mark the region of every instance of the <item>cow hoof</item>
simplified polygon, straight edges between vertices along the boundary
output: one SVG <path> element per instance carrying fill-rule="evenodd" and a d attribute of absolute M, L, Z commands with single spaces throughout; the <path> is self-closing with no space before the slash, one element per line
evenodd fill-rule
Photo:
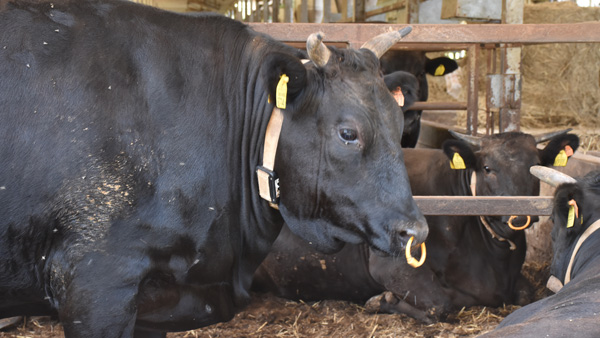
<path fill-rule="evenodd" d="M 18 323 L 22 322 L 23 317 L 22 317 L 18 316 L 20 317 L 13 317 L 0 319 L 0 329 L 6 328 L 14 325 Z"/>
<path fill-rule="evenodd" d="M 431 324 L 437 321 L 428 315 L 425 311 L 419 309 L 409 304 L 395 295 L 391 291 L 387 291 L 381 294 L 371 297 L 365 304 L 365 308 L 368 312 L 375 313 L 405 314 L 425 324 Z"/>

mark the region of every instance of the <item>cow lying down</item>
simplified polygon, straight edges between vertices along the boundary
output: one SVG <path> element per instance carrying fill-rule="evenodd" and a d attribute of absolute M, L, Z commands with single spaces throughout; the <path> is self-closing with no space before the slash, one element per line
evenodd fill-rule
<path fill-rule="evenodd" d="M 576 180 L 557 171 L 552 172 L 547 168 L 532 167 L 532 173 L 553 186 L 557 186 L 554 196 L 552 241 L 553 257 L 550 268 L 551 276 L 548 285 L 556 294 L 530 304 L 515 311 L 505 318 L 495 330 L 485 335 L 486 338 L 497 337 L 600 337 L 600 231 L 596 231 L 600 228 L 600 171 L 591 172 L 581 179 Z"/>
<path fill-rule="evenodd" d="M 327 253 L 342 249 L 344 243 L 367 243 L 377 251 L 393 256 L 402 253 L 409 239 L 421 244 L 428 233 L 427 222 L 412 199 L 401 147 L 403 113 L 385 85 L 378 58 L 410 31 L 409 27 L 377 36 L 358 50 L 327 48 L 320 33 L 307 37 L 308 62 L 303 63 L 297 50 L 221 15 L 178 15 L 128 1 L 110 0 L 0 0 L 0 292 L 0 317 L 57 314 L 68 338 L 164 337 L 167 331 L 189 330 L 229 319 L 248 303 L 253 273 L 269 251 L 284 222 L 299 236 Z"/>
<path fill-rule="evenodd" d="M 404 313 L 426 322 L 444 317 L 449 310 L 473 305 L 500 306 L 504 304 L 525 304 L 530 301 L 531 287 L 520 271 L 525 258 L 526 248 L 525 233 L 521 230 L 534 220 L 521 216 L 511 220 L 509 215 L 503 217 L 473 216 L 426 216 L 430 231 L 426 241 L 427 258 L 424 264 L 417 268 L 410 267 L 405 260 L 383 256 L 363 245 L 347 245 L 339 252 L 333 255 L 320 254 L 313 247 L 284 227 L 272 250 L 255 275 L 256 290 L 267 290 L 287 298 L 308 300 L 337 299 L 361 302 L 368 300 L 367 307 L 379 312 Z M 442 150 L 428 149 L 404 149 L 405 163 L 414 195 L 483 196 L 539 196 L 539 181 L 529 173 L 529 167 L 538 164 L 548 166 L 553 165 L 558 154 L 569 156 L 578 148 L 579 138 L 575 135 L 558 132 L 535 137 L 524 133 L 513 132 L 477 138 L 454 133 L 462 140 L 447 140 Z M 537 150 L 536 143 L 551 140 L 543 150 Z"/>

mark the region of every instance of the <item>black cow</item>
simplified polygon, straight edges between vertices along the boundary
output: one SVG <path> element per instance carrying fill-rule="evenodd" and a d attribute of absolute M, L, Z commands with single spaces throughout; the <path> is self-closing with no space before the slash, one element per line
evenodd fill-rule
<path fill-rule="evenodd" d="M 497 306 L 514 303 L 523 304 L 529 301 L 530 286 L 520 272 L 525 256 L 526 245 L 524 232 L 510 229 L 507 223 L 510 217 L 440 216 L 427 216 L 430 231 L 426 242 L 427 258 L 423 266 L 416 268 L 409 267 L 404 259 L 376 255 L 364 245 L 348 245 L 336 255 L 320 254 L 284 227 L 272 250 L 255 275 L 255 289 L 269 290 L 280 296 L 302 300 L 339 299 L 362 302 L 373 296 L 367 303 L 368 308 L 381 312 L 404 313 L 427 322 L 444 316 L 449 310 L 474 305 Z M 577 150 L 578 137 L 564 132 L 542 135 L 536 139 L 528 134 L 512 132 L 477 138 L 459 136 L 477 144 L 479 151 L 473 152 L 469 144 L 461 140 L 449 140 L 444 143 L 443 150 L 427 149 L 404 149 L 405 161 L 413 193 L 419 195 L 468 196 L 474 194 L 484 196 L 539 195 L 539 181 L 528 173 L 530 166 L 538 164 L 551 165 L 561 149 Z M 463 159 L 466 170 L 451 170 L 448 159 L 453 159 L 456 152 Z M 521 216 L 511 221 L 514 227 L 524 227 L 526 219 Z M 553 138 L 543 150 L 538 150 L 535 143 Z M 474 190 L 470 187 L 476 177 Z"/>
<path fill-rule="evenodd" d="M 51 1 L 17 0 L 0 4 L 0 250 L 0 317 L 57 313 L 67 337 L 165 336 L 164 332 L 186 330 L 230 319 L 247 302 L 253 273 L 268 252 L 284 221 L 300 236 L 326 252 L 338 250 L 346 243 L 366 242 L 381 253 L 398 255 L 411 236 L 421 243 L 428 233 L 425 220 L 412 199 L 400 144 L 403 122 L 402 113 L 383 82 L 378 58 L 407 31 L 384 34 L 357 50 L 329 49 L 322 44 L 320 34 L 311 35 L 307 43 L 311 62 L 302 65 L 296 50 L 225 17 L 213 15 L 179 15 L 125 1 Z"/>
<path fill-rule="evenodd" d="M 569 177 L 565 179 L 560 177 L 554 178 L 555 174 L 546 175 L 541 169 L 549 168 L 532 168 L 532 174 L 541 174 L 541 178 L 555 186 L 560 183 L 555 192 L 554 196 L 552 241 L 553 255 L 550 271 L 558 285 L 558 293 L 521 308 L 507 316 L 494 331 L 489 333 L 484 337 L 600 337 L 599 317 L 600 313 L 600 231 L 596 231 L 600 226 L 600 171 L 594 171 L 577 181 Z"/>
<path fill-rule="evenodd" d="M 427 57 L 425 52 L 417 51 L 390 50 L 383 55 L 380 59 L 382 70 L 386 75 L 396 71 L 405 71 L 415 75 L 418 81 L 418 101 L 427 101 L 428 97 L 428 91 L 427 74 L 434 76 L 441 76 L 453 72 L 458 68 L 458 64 L 453 60 L 446 57 L 439 57 L 431 60 Z M 420 131 L 420 121 L 423 110 L 404 110 L 404 126 L 402 140 L 402 146 L 412 148 L 416 146 Z"/>

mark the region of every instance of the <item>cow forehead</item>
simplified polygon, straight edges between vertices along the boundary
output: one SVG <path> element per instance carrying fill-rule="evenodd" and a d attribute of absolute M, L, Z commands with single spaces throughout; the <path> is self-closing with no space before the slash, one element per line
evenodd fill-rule
<path fill-rule="evenodd" d="M 521 133 L 506 133 L 502 134 L 499 134 L 483 137 L 482 142 L 482 146 L 481 148 L 483 153 L 501 156 L 504 154 L 513 156 L 523 157 L 534 156 L 538 154 L 534 137 L 530 135 Z"/>

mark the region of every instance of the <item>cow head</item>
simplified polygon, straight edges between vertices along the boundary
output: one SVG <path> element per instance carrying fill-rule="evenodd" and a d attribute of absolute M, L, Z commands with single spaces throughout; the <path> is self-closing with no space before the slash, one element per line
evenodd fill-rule
<path fill-rule="evenodd" d="M 413 74 L 403 71 L 397 71 L 392 73 L 391 73 L 384 76 L 384 80 L 386 85 L 404 112 L 405 124 L 406 126 L 407 109 L 414 104 L 414 102 L 418 100 L 418 94 L 419 86 L 418 81 Z"/>
<path fill-rule="evenodd" d="M 565 174 L 549 168 L 533 167 L 530 172 L 543 181 L 556 188 L 554 194 L 552 215 L 553 227 L 551 236 L 552 240 L 553 257 L 550 269 L 550 274 L 559 280 L 561 284 L 565 284 L 572 277 L 570 273 L 567 280 L 567 271 L 576 242 L 593 223 L 600 219 L 600 171 L 592 171 L 582 178 L 577 180 Z"/>
<path fill-rule="evenodd" d="M 579 145 L 579 140 L 577 136 L 572 134 L 565 134 L 568 130 L 535 136 L 519 132 L 510 132 L 481 137 L 472 137 L 454 132 L 450 132 L 460 140 L 446 140 L 442 146 L 445 153 L 452 162 L 457 153 L 463 160 L 465 169 L 470 169 L 475 175 L 475 182 L 474 195 L 483 196 L 532 196 L 539 195 L 539 181 L 529 174 L 529 168 L 534 165 L 551 166 L 561 151 L 568 150 L 568 156 L 572 155 Z M 505 238 L 510 238 L 516 232 L 507 226 L 510 215 L 499 217 L 486 217 L 495 232 Z M 520 216 L 510 222 L 516 227 L 522 227 L 527 221 L 527 217 Z M 543 149 L 539 150 L 536 143 L 551 140 Z M 531 223 L 537 220 L 537 217 L 531 217 Z M 471 147 L 477 148 L 475 152 Z"/>
<path fill-rule="evenodd" d="M 288 85 L 287 105 L 283 112 L 285 116 L 275 163 L 275 170 L 278 174 L 281 194 L 279 208 L 284 219 L 292 231 L 314 245 L 319 251 L 332 252 L 339 250 L 345 242 L 354 243 L 367 241 L 374 249 L 397 256 L 411 237 L 415 237 L 416 243 L 424 241 L 428 231 L 426 221 L 413 200 L 401 150 L 402 112 L 387 88 L 379 68 L 378 56 L 401 38 L 398 32 L 391 32 L 368 42 L 359 50 L 327 48 L 321 41 L 321 35 L 314 35 L 309 38 L 307 49 L 311 62 L 305 64 L 289 56 L 273 54 L 267 57 L 264 75 L 268 85 L 270 98 L 276 96 L 276 86 L 282 73 L 290 78 Z"/>
<path fill-rule="evenodd" d="M 428 91 L 427 74 L 434 76 L 442 76 L 452 72 L 458 68 L 458 64 L 453 60 L 446 57 L 440 57 L 433 59 L 429 59 L 423 51 L 413 51 L 391 50 L 383 55 L 380 60 L 382 70 L 384 74 L 388 74 L 398 71 L 405 71 L 414 75 L 418 82 L 418 101 L 427 101 L 428 97 Z M 405 109 L 404 113 L 405 121 L 402 140 L 402 147 L 414 147 L 416 146 L 420 130 L 420 121 L 423 110 L 411 110 Z"/>

